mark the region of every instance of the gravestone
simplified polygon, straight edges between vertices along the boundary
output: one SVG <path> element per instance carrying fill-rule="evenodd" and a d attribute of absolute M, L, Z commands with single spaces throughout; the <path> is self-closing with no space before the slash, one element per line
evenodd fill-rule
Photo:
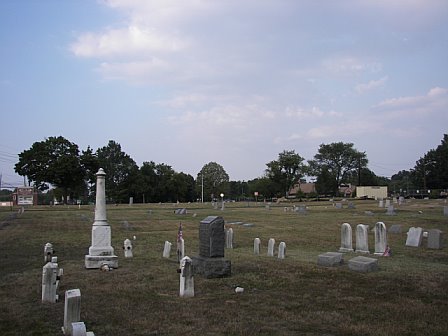
<path fill-rule="evenodd" d="M 379 207 L 382 208 L 384 207 L 384 202 L 385 201 L 381 200 L 379 202 Z"/>
<path fill-rule="evenodd" d="M 306 215 L 307 213 L 307 209 L 306 205 L 299 205 L 299 206 L 295 208 L 295 212 L 298 212 L 296 213 L 301 214 Z"/>
<path fill-rule="evenodd" d="M 410 227 L 408 233 L 407 232 L 406 246 L 414 247 L 418 247 L 421 245 L 423 237 L 423 229 L 420 227 Z"/>
<path fill-rule="evenodd" d="M 398 234 L 402 232 L 402 226 L 398 224 L 393 224 L 389 229 L 388 231 L 389 233 Z"/>
<path fill-rule="evenodd" d="M 335 208 L 338 209 L 342 209 L 343 207 L 342 203 L 335 203 Z"/>
<path fill-rule="evenodd" d="M 231 228 L 229 228 L 226 232 L 225 238 L 226 248 L 231 249 L 233 249 L 233 229 Z"/>
<path fill-rule="evenodd" d="M 44 247 L 44 262 L 50 262 L 52 257 L 54 253 L 53 245 L 50 243 L 46 243 Z"/>
<path fill-rule="evenodd" d="M 391 215 L 396 215 L 394 208 L 394 206 L 393 205 L 389 205 L 387 208 L 386 215 L 393 216 Z"/>
<path fill-rule="evenodd" d="M 93 332 L 88 332 L 86 331 L 86 327 L 84 322 L 73 322 L 72 325 L 72 336 L 95 336 Z"/>
<path fill-rule="evenodd" d="M 186 215 L 187 213 L 187 209 L 185 208 L 178 208 L 180 209 L 176 209 L 175 212 L 176 215 Z"/>
<path fill-rule="evenodd" d="M 383 255 L 386 249 L 387 245 L 387 236 L 386 225 L 382 222 L 377 222 L 375 225 L 374 231 L 375 239 L 375 250 L 374 254 L 377 255 Z"/>
<path fill-rule="evenodd" d="M 356 207 L 354 203 L 353 202 L 349 202 L 348 205 L 348 209 L 355 209 Z"/>
<path fill-rule="evenodd" d="M 343 253 L 335 252 L 327 252 L 323 254 L 319 254 L 317 264 L 321 266 L 329 267 L 338 266 L 342 264 L 343 262 Z"/>
<path fill-rule="evenodd" d="M 358 257 L 353 258 L 348 261 L 348 266 L 351 270 L 359 272 L 369 272 L 376 271 L 378 268 L 378 260 L 376 259 L 362 256 L 358 256 Z"/>
<path fill-rule="evenodd" d="M 163 253 L 163 257 L 166 258 L 170 258 L 171 249 L 172 245 L 170 242 L 166 241 L 165 241 Z"/>
<path fill-rule="evenodd" d="M 42 275 L 42 302 L 49 302 L 54 303 L 58 301 L 59 297 L 57 291 L 59 286 L 59 282 L 63 272 L 63 270 L 58 267 L 57 261 L 57 257 L 52 257 L 52 261 L 48 262 L 47 264 L 43 266 Z"/>
<path fill-rule="evenodd" d="M 96 194 L 95 219 L 92 228 L 92 244 L 89 249 L 89 255 L 85 255 L 85 266 L 88 270 L 94 268 L 99 269 L 102 265 L 106 264 L 111 268 L 118 268 L 118 257 L 114 253 L 114 249 L 111 245 L 111 229 L 107 221 L 106 209 L 105 178 L 106 174 L 102 168 L 100 168 L 97 173 Z"/>
<path fill-rule="evenodd" d="M 216 216 L 209 216 L 200 222 L 199 231 L 199 256 L 193 257 L 193 265 L 196 273 L 202 275 L 207 278 L 217 278 L 229 276 L 231 275 L 231 261 L 224 259 L 225 234 L 224 229 L 224 221 L 222 217 Z"/>
<path fill-rule="evenodd" d="M 400 196 L 398 202 L 399 205 L 401 205 L 405 203 L 405 198 L 402 196 Z"/>
<path fill-rule="evenodd" d="M 178 262 L 180 263 L 183 258 L 184 258 L 185 254 L 185 243 L 183 238 L 181 236 L 177 241 L 177 252 L 176 250 Z"/>
<path fill-rule="evenodd" d="M 443 247 L 443 232 L 440 230 L 436 229 L 432 229 L 428 231 L 427 249 L 442 249 Z"/>
<path fill-rule="evenodd" d="M 267 256 L 273 257 L 274 255 L 275 240 L 274 238 L 270 238 L 268 242 L 268 245 Z"/>
<path fill-rule="evenodd" d="M 129 239 L 125 239 L 123 246 L 124 252 L 124 253 L 125 258 L 132 258 L 133 256 L 133 251 L 132 253 L 133 246 L 132 248 L 132 243 Z"/>
<path fill-rule="evenodd" d="M 360 224 L 358 224 L 356 228 L 356 252 L 359 253 L 369 253 L 368 242 L 368 225 Z"/>
<path fill-rule="evenodd" d="M 444 206 L 443 208 L 443 212 L 444 216 L 448 216 L 448 206 Z"/>
<path fill-rule="evenodd" d="M 180 291 L 179 293 L 180 297 L 194 297 L 194 287 L 193 264 L 192 260 L 187 255 L 181 260 L 180 269 Z"/>
<path fill-rule="evenodd" d="M 259 255 L 260 253 L 260 248 L 261 242 L 260 238 L 255 238 L 254 241 L 254 253 L 255 255 Z"/>
<path fill-rule="evenodd" d="M 278 252 L 278 259 L 283 259 L 285 258 L 286 250 L 286 246 L 285 242 L 281 242 L 279 243 Z"/>
<path fill-rule="evenodd" d="M 129 200 L 129 206 L 132 206 L 133 204 L 133 197 L 130 197 Z"/>
<path fill-rule="evenodd" d="M 341 227 L 341 246 L 339 250 L 339 252 L 353 252 L 352 241 L 352 229 L 350 224 L 348 223 L 343 223 Z"/>
<path fill-rule="evenodd" d="M 391 203 L 390 199 L 386 199 L 385 202 L 385 206 L 387 209 L 390 205 L 391 207 Z"/>
<path fill-rule="evenodd" d="M 72 335 L 72 322 L 80 322 L 81 294 L 79 289 L 72 289 L 65 292 L 65 299 L 64 318 L 63 331 L 64 335 Z"/>

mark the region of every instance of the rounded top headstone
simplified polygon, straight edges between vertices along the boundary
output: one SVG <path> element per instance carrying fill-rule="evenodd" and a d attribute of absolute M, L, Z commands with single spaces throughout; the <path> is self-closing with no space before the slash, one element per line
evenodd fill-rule
<path fill-rule="evenodd" d="M 103 168 L 99 168 L 98 173 L 97 171 L 96 176 L 105 176 L 106 174 Z"/>

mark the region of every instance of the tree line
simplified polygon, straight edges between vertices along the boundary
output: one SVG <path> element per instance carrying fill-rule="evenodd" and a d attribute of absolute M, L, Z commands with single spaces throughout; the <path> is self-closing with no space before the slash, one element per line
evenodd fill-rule
<path fill-rule="evenodd" d="M 352 143 L 338 142 L 320 145 L 317 153 L 312 160 L 307 161 L 294 150 L 285 150 L 278 154 L 277 159 L 267 162 L 264 176 L 247 181 L 230 181 L 229 176 L 221 165 L 215 162 L 206 163 L 195 177 L 182 172 L 177 172 L 168 164 L 146 161 L 139 167 L 133 159 L 121 149 L 121 145 L 111 139 L 106 146 L 94 150 L 89 147 L 85 150 L 80 151 L 78 146 L 61 136 L 48 138 L 42 141 L 36 142 L 28 149 L 19 154 L 19 160 L 15 166 L 15 170 L 19 175 L 28 177 L 29 184 L 43 192 L 51 188 L 52 192 L 66 203 L 69 198 L 80 200 L 84 202 L 93 201 L 96 173 L 101 166 L 106 172 L 106 194 L 109 202 L 127 203 L 132 196 L 135 203 L 208 201 L 219 198 L 223 194 L 226 199 L 240 200 L 250 198 L 256 193 L 262 198 L 272 199 L 278 197 L 289 196 L 289 191 L 296 185 L 305 182 L 307 178 L 315 182 L 318 195 L 338 196 L 340 186 L 344 184 L 361 185 L 388 185 L 398 192 L 416 187 L 438 189 L 448 189 L 448 136 L 444 135 L 441 145 L 425 154 L 410 171 L 401 171 L 389 178 L 377 176 L 368 167 L 367 153 L 358 151 Z"/>

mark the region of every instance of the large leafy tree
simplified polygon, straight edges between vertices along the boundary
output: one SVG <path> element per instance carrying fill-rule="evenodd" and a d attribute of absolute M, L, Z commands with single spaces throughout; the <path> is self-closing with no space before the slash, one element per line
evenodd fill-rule
<path fill-rule="evenodd" d="M 339 186 L 346 181 L 350 174 L 359 169 L 365 168 L 368 162 L 366 154 L 355 149 L 353 143 L 349 143 L 337 142 L 338 143 L 325 144 L 321 144 L 319 148 L 318 153 L 314 156 L 314 160 L 308 161 L 313 175 L 317 176 L 318 191 L 324 190 L 327 191 L 331 190 L 334 195 L 338 194 Z"/>
<path fill-rule="evenodd" d="M 38 189 L 43 190 L 48 189 L 48 183 L 62 190 L 64 203 L 66 203 L 69 192 L 79 188 L 83 183 L 85 173 L 80 161 L 78 146 L 61 136 L 57 137 L 50 137 L 44 141 L 36 142 L 28 149 L 19 154 L 19 160 L 15 166 L 15 170 L 19 175 L 27 177 L 30 183 L 33 183 Z"/>
<path fill-rule="evenodd" d="M 219 197 L 220 193 L 228 194 L 228 188 L 229 176 L 221 165 L 215 162 L 210 162 L 203 166 L 200 172 L 198 173 L 196 181 L 196 187 L 198 194 L 201 194 L 201 189 L 203 185 L 203 187 L 205 200 L 210 200 L 213 198 Z"/>
<path fill-rule="evenodd" d="M 278 155 L 278 159 L 267 163 L 266 176 L 282 188 L 282 191 L 286 197 L 289 191 L 295 184 L 299 183 L 301 178 L 306 174 L 307 168 L 305 164 L 303 164 L 304 158 L 302 157 L 293 150 L 285 150 Z"/>
<path fill-rule="evenodd" d="M 411 178 L 417 188 L 423 188 L 423 190 L 430 189 L 444 189 L 448 188 L 448 134 L 444 134 L 444 137 L 438 147 L 429 151 L 421 158 L 417 161 L 415 167 L 411 171 Z"/>
<path fill-rule="evenodd" d="M 108 199 L 117 202 L 126 202 L 130 196 L 135 196 L 139 189 L 138 184 L 139 170 L 137 165 L 133 159 L 129 155 L 122 151 L 120 144 L 112 140 L 110 140 L 107 146 L 98 149 L 96 153 L 99 167 L 104 168 L 106 175 L 105 179 L 106 185 L 106 195 Z"/>

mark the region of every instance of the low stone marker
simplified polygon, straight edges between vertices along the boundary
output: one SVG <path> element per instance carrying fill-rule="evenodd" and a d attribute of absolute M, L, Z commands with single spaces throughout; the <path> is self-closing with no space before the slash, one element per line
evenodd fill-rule
<path fill-rule="evenodd" d="M 307 209 L 306 205 L 299 205 L 299 206 L 295 208 L 295 212 L 299 214 L 306 215 L 307 213 Z"/>
<path fill-rule="evenodd" d="M 64 335 L 68 335 L 72 336 L 72 322 L 80 322 L 81 295 L 80 290 L 78 289 L 72 289 L 65 292 L 65 299 L 64 320 L 64 324 L 62 328 Z"/>
<path fill-rule="evenodd" d="M 268 245 L 267 256 L 273 257 L 274 256 L 275 240 L 274 238 L 270 238 L 268 242 Z"/>
<path fill-rule="evenodd" d="M 329 267 L 338 266 L 342 264 L 343 262 L 343 253 L 337 252 L 326 252 L 326 253 L 319 255 L 318 258 L 317 264 L 321 266 Z"/>
<path fill-rule="evenodd" d="M 407 233 L 406 246 L 414 247 L 418 247 L 421 245 L 423 237 L 423 229 L 420 227 L 414 228 L 416 227 L 411 227 Z"/>
<path fill-rule="evenodd" d="M 354 203 L 353 202 L 349 202 L 348 205 L 348 209 L 355 209 L 356 207 Z"/>
<path fill-rule="evenodd" d="M 443 232 L 440 230 L 436 229 L 432 229 L 428 231 L 427 249 L 442 249 L 443 247 Z"/>
<path fill-rule="evenodd" d="M 342 209 L 343 207 L 342 203 L 335 203 L 335 208 L 338 209 Z"/>
<path fill-rule="evenodd" d="M 86 331 L 86 327 L 84 322 L 73 322 L 72 325 L 72 336 L 95 336 L 93 332 L 88 332 Z"/>
<path fill-rule="evenodd" d="M 191 259 L 187 256 L 186 256 L 181 260 L 180 269 L 180 291 L 179 293 L 180 297 L 194 297 L 194 285 L 193 268 L 193 264 L 192 259 Z"/>
<path fill-rule="evenodd" d="M 390 199 L 386 199 L 385 202 L 385 207 L 388 208 L 391 204 L 391 203 Z"/>
<path fill-rule="evenodd" d="M 185 208 L 178 208 L 180 209 L 176 209 L 175 212 L 176 215 L 186 215 L 187 213 L 187 209 Z"/>
<path fill-rule="evenodd" d="M 379 200 L 379 205 L 377 205 L 381 208 L 385 207 L 384 206 L 384 204 L 383 200 Z"/>
<path fill-rule="evenodd" d="M 376 271 L 378 268 L 378 261 L 377 259 L 363 256 L 360 256 L 353 258 L 348 261 L 348 266 L 351 270 L 359 272 L 369 272 Z"/>
<path fill-rule="evenodd" d="M 168 241 L 165 241 L 163 253 L 163 257 L 166 258 L 170 258 L 171 249 L 172 245 L 173 244 Z"/>
<path fill-rule="evenodd" d="M 386 215 L 392 216 L 397 214 L 396 213 L 394 209 L 394 206 L 393 205 L 389 205 L 387 208 Z"/>
<path fill-rule="evenodd" d="M 286 246 L 285 242 L 281 242 L 279 243 L 278 252 L 278 259 L 283 259 L 285 258 L 286 250 Z"/>
<path fill-rule="evenodd" d="M 226 248 L 231 249 L 233 249 L 233 229 L 231 228 L 229 228 L 226 232 L 225 238 Z"/>
<path fill-rule="evenodd" d="M 133 257 L 133 253 L 132 251 L 133 247 L 132 246 L 132 242 L 128 239 L 126 239 L 123 244 L 124 254 L 125 258 L 131 258 Z"/>
<path fill-rule="evenodd" d="M 448 216 L 448 206 L 444 206 L 443 208 L 443 212 L 444 216 Z"/>
<path fill-rule="evenodd" d="M 391 233 L 398 234 L 402 232 L 402 226 L 398 224 L 394 224 L 389 228 L 388 232 Z"/>
<path fill-rule="evenodd" d="M 44 247 L 44 262 L 50 262 L 53 255 L 54 255 L 54 251 L 53 246 L 51 243 L 46 243 Z"/>
<path fill-rule="evenodd" d="M 260 253 L 260 248 L 261 242 L 260 238 L 255 238 L 254 241 L 254 253 L 255 255 L 259 255 Z"/>

